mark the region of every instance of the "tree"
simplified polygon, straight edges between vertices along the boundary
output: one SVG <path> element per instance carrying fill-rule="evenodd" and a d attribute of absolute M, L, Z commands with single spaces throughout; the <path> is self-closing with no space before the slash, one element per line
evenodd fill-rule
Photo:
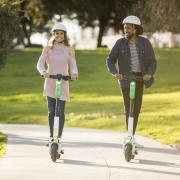
<path fill-rule="evenodd" d="M 85 28 L 86 27 L 90 26 L 91 27 L 99 26 L 99 32 L 97 42 L 97 47 L 101 47 L 102 38 L 108 27 L 112 27 L 116 30 L 114 31 L 119 31 L 119 28 L 123 29 L 121 23 L 124 17 L 128 14 L 132 6 L 140 0 L 86 0 L 60 0 L 62 1 L 55 0 L 51 0 L 50 2 L 47 0 L 43 0 L 48 12 L 49 12 L 61 15 L 64 14 L 69 15 L 70 18 L 74 18 L 78 19 L 80 25 Z"/>
<path fill-rule="evenodd" d="M 0 35 L 1 33 L 0 40 L 0 67 L 2 67 L 4 65 L 6 56 L 8 51 L 12 44 L 14 38 L 18 36 L 19 30 L 19 28 L 18 23 L 19 25 L 18 16 L 18 10 L 19 1 L 17 0 L 1 0 L 0 3 Z"/>
<path fill-rule="evenodd" d="M 121 28 L 122 30 L 122 21 L 125 16 L 128 15 L 129 11 L 130 11 L 134 4 L 138 2 L 138 0 L 125 0 L 127 1 L 121 0 L 85 0 L 87 1 L 81 0 L 74 0 L 74 6 L 73 4 L 74 11 L 77 16 L 76 18 L 78 19 L 81 26 L 85 27 L 89 26 L 93 27 L 98 25 L 99 27 L 99 32 L 97 42 L 97 47 L 101 47 L 102 39 L 103 36 L 107 29 L 110 27 L 114 28 L 117 33 Z"/>
<path fill-rule="evenodd" d="M 31 46 L 30 36 L 31 36 L 33 32 L 42 32 L 44 29 L 44 27 L 49 19 L 51 18 L 46 11 L 42 2 L 42 0 L 22 0 L 20 4 L 20 13 L 19 11 L 20 21 L 21 27 L 24 33 L 24 36 L 22 39 L 21 37 L 21 43 L 25 45 L 23 46 Z M 25 36 L 25 38 L 27 42 L 24 41 L 24 38 Z"/>
<path fill-rule="evenodd" d="M 135 11 L 134 11 L 142 20 L 145 31 L 149 32 L 162 31 L 167 31 L 177 33 L 179 33 L 180 21 L 180 10 L 179 12 L 180 6 L 180 1 L 178 0 L 173 0 L 169 1 L 163 0 L 159 1 L 155 0 L 144 1 L 146 0 L 140 0 L 136 5 Z"/>

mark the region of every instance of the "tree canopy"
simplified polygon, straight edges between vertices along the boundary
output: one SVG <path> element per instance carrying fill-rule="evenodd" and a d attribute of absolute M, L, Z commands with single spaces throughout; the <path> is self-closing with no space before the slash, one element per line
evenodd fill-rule
<path fill-rule="evenodd" d="M 117 32 L 124 27 L 122 27 L 122 20 L 128 15 L 135 15 L 139 16 L 146 32 L 167 31 L 175 33 L 179 33 L 180 21 L 180 0 L 170 0 L 172 1 L 160 0 L 162 1 L 152 0 L 147 1 L 145 0 L 60 0 L 0 0 L 0 34 L 1 32 L 0 41 L 0 64 L 2 65 L 4 61 L 3 60 L 8 49 L 12 44 L 14 38 L 18 39 L 18 43 L 22 44 L 25 46 L 31 46 L 30 36 L 35 32 L 43 32 L 47 31 L 46 24 L 53 19 L 54 15 L 59 15 L 60 19 L 65 15 L 71 19 L 78 19 L 79 25 L 84 28 L 89 26 L 92 27 L 99 26 L 99 34 L 97 40 L 97 47 L 101 47 L 102 38 L 109 28 L 110 27 L 114 28 L 115 32 Z M 19 33 L 22 31 L 24 33 Z"/>
<path fill-rule="evenodd" d="M 138 15 L 141 19 L 142 20 L 145 31 L 153 33 L 154 32 L 158 31 L 160 32 L 167 31 L 175 33 L 179 33 L 180 31 L 179 26 L 180 28 L 180 10 L 179 12 L 180 6 L 180 1 L 178 0 L 173 0 L 169 1 L 163 0 L 159 1 L 155 0 L 147 0 L 149 1 L 144 0 L 140 0 L 136 5 L 133 10 L 134 13 Z"/>
<path fill-rule="evenodd" d="M 150 1 L 142 0 L 60 0 L 62 1 L 56 0 L 22 0 L 20 4 L 20 8 L 21 10 L 19 14 L 20 16 L 21 27 L 28 43 L 26 44 L 22 39 L 21 42 L 25 45 L 31 45 L 30 37 L 33 32 L 44 31 L 48 31 L 45 27 L 48 21 L 52 20 L 55 15 L 59 15 L 60 19 L 64 15 L 71 19 L 77 19 L 80 26 L 84 28 L 89 26 L 92 27 L 99 26 L 99 32 L 97 40 L 97 47 L 101 47 L 102 37 L 111 26 L 117 33 L 122 27 L 122 21 L 125 16 L 130 15 L 136 15 L 140 17 L 144 27 L 145 31 L 150 32 L 160 31 L 164 31 L 179 32 L 180 14 L 179 8 L 180 8 L 180 0 L 171 0 L 170 2 L 165 0 L 158 1 L 156 0 L 148 0 Z"/>
<path fill-rule="evenodd" d="M 1 0 L 0 3 L 0 68 L 5 62 L 5 58 L 9 49 L 11 46 L 14 39 L 15 38 L 17 37 L 19 32 L 19 27 L 18 10 L 19 1 L 17 0 Z"/>
<path fill-rule="evenodd" d="M 69 15 L 70 18 L 74 18 L 78 19 L 80 26 L 84 27 L 84 28 L 89 26 L 92 27 L 99 26 L 99 33 L 97 41 L 97 47 L 101 47 L 102 38 L 108 28 L 108 27 L 112 27 L 117 31 L 122 27 L 121 23 L 123 19 L 130 11 L 133 5 L 137 3 L 139 1 L 137 0 L 125 0 L 127 1 L 121 0 L 71 0 L 67 1 L 63 0 L 62 1 L 54 0 L 51 1 L 45 0 L 43 1 L 48 12 L 58 14 L 64 14 Z"/>

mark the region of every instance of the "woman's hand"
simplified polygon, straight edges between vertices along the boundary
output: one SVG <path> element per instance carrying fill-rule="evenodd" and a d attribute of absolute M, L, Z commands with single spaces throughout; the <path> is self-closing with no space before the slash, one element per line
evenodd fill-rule
<path fill-rule="evenodd" d="M 72 81 L 77 80 L 78 76 L 77 74 L 72 74 L 71 76 L 71 80 L 74 80 Z"/>
<path fill-rule="evenodd" d="M 47 73 L 43 74 L 42 77 L 46 79 L 47 78 L 49 78 L 49 74 Z"/>

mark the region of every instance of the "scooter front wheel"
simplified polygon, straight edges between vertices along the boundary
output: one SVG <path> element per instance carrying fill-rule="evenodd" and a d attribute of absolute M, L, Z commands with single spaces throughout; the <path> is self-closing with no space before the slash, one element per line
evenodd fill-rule
<path fill-rule="evenodd" d="M 53 162 L 56 162 L 56 160 L 58 157 L 58 145 L 56 144 L 52 144 L 51 147 L 51 158 Z M 60 158 L 60 157 L 59 156 L 59 158 Z"/>
<path fill-rule="evenodd" d="M 125 145 L 124 153 L 125 159 L 127 162 L 131 162 L 129 161 L 133 158 L 132 155 L 132 144 L 129 143 Z"/>

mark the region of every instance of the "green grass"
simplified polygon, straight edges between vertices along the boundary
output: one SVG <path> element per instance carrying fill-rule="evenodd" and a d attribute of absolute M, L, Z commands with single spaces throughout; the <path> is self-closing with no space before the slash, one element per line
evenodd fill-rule
<path fill-rule="evenodd" d="M 5 152 L 5 144 L 7 140 L 5 135 L 0 132 L 0 157 L 2 157 Z"/>
<path fill-rule="evenodd" d="M 105 63 L 108 52 L 109 51 L 100 49 L 98 50 L 92 50 L 77 51 L 76 54 L 79 73 L 79 80 L 70 84 L 71 98 L 71 102 L 66 105 L 66 125 L 69 126 L 88 127 L 102 129 L 108 129 L 121 131 L 125 131 L 124 122 L 123 106 L 122 97 L 117 83 L 107 71 Z M 0 114 L 1 112 L 0 123 L 20 123 L 47 124 L 47 110 L 45 98 L 42 96 L 43 80 L 39 75 L 36 69 L 36 63 L 41 51 L 40 49 L 25 49 L 13 51 L 9 56 L 6 66 L 0 72 Z M 156 49 L 156 53 L 158 61 L 158 67 L 156 75 L 156 81 L 154 85 L 151 89 L 146 89 L 143 101 L 142 113 L 141 113 L 138 126 L 137 133 L 154 138 L 163 143 L 168 144 L 175 144 L 180 143 L 180 121 L 180 86 L 179 65 L 180 49 Z"/>

